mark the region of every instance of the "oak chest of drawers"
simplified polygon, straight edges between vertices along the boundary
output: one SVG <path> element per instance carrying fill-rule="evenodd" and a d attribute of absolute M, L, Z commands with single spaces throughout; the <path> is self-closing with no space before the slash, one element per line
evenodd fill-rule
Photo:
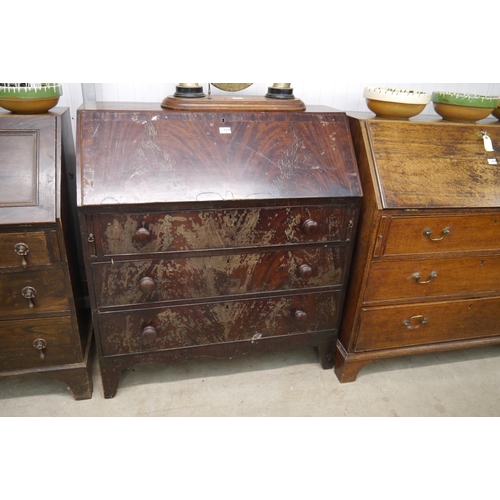
<path fill-rule="evenodd" d="M 426 117 L 404 122 L 353 116 L 349 117 L 364 193 L 359 230 L 345 312 L 336 353 L 336 373 L 342 382 L 354 381 L 363 366 L 375 359 L 427 352 L 433 352 L 500 343 L 500 127 L 497 121 L 490 120 L 479 124 L 452 123 Z M 485 135 L 491 139 L 492 147 L 486 147 Z"/>
<path fill-rule="evenodd" d="M 248 352 L 289 347 L 301 342 L 318 346 L 322 365 L 331 369 L 362 195 L 346 115 L 329 109 L 315 112 L 185 112 L 164 110 L 156 106 L 109 103 L 85 104 L 78 112 L 79 212 L 105 398 L 115 396 L 122 370 L 141 362 L 164 362 L 201 356 L 229 357 Z"/>
<path fill-rule="evenodd" d="M 0 377 L 39 374 L 49 376 L 67 384 L 76 399 L 89 399 L 93 393 L 88 363 L 92 329 L 89 311 L 85 309 L 82 281 L 83 262 L 78 258 L 79 238 L 75 204 L 76 184 L 75 152 L 68 109 L 56 109 L 49 113 L 40 115 L 18 115 L 0 112 Z"/>

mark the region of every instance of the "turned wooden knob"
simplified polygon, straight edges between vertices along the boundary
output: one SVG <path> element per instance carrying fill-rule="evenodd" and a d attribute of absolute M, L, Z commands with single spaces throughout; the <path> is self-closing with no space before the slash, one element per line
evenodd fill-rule
<path fill-rule="evenodd" d="M 304 264 L 299 267 L 299 276 L 302 278 L 307 279 L 311 277 L 313 273 L 313 271 L 312 267 L 306 264 Z"/>
<path fill-rule="evenodd" d="M 317 222 L 311 219 L 307 219 L 303 224 L 302 227 L 303 232 L 307 235 L 312 235 L 317 233 L 319 227 Z"/>
<path fill-rule="evenodd" d="M 294 314 L 295 318 L 298 322 L 303 322 L 307 321 L 308 316 L 306 312 L 300 310 L 296 310 Z"/>
<path fill-rule="evenodd" d="M 142 227 L 140 227 L 135 233 L 133 238 L 135 242 L 139 244 L 144 245 L 150 242 L 151 240 L 151 234 L 146 228 Z"/>
<path fill-rule="evenodd" d="M 152 342 L 156 340 L 157 336 L 157 332 L 155 328 L 151 326 L 148 326 L 143 329 L 142 334 L 142 338 L 148 342 Z"/>
<path fill-rule="evenodd" d="M 142 292 L 146 294 L 148 294 L 152 293 L 155 289 L 155 284 L 154 280 L 150 277 L 145 277 L 140 280 L 139 287 Z"/>

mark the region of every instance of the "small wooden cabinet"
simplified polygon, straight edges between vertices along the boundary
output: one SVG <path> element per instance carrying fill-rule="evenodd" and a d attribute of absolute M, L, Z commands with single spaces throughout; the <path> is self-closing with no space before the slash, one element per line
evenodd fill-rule
<path fill-rule="evenodd" d="M 336 373 L 342 382 L 354 381 L 362 367 L 376 359 L 427 352 L 432 352 L 500 343 L 500 124 L 492 120 L 477 124 L 456 123 L 424 117 L 408 121 L 385 120 L 353 115 L 349 118 L 364 192 L 359 229 L 345 311 L 336 352 Z M 491 139 L 493 151 L 486 151 L 484 134 Z"/>
<path fill-rule="evenodd" d="M 333 356 L 343 304 L 359 210 L 361 191 L 346 115 L 329 109 L 306 112 L 204 112 L 168 111 L 155 106 L 89 102 L 78 111 L 78 203 L 92 309 L 105 397 L 115 396 L 122 370 L 140 362 L 160 362 L 204 356 L 222 357 L 307 343 L 318 347 L 323 367 L 333 368 Z"/>
<path fill-rule="evenodd" d="M 75 153 L 71 129 L 69 109 L 56 109 L 49 113 L 38 115 L 17 115 L 0 111 L 0 377 L 29 374 L 46 375 L 66 383 L 76 399 L 89 399 L 92 394 L 92 383 L 89 372 L 89 355 L 92 331 L 89 311 L 85 309 L 82 276 L 83 261 L 79 257 L 75 196 L 76 192 Z"/>

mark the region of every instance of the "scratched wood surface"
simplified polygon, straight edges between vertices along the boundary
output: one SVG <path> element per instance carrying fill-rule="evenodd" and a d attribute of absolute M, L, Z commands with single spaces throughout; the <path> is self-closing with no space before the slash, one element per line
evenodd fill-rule
<path fill-rule="evenodd" d="M 316 248 L 288 251 L 255 252 L 177 259 L 128 261 L 111 263 L 97 263 L 92 265 L 98 307 L 158 302 L 162 301 L 223 296 L 238 294 L 270 292 L 281 290 L 303 289 L 310 287 L 339 287 L 343 283 L 347 249 L 337 247 L 332 249 Z M 140 286 L 145 280 L 152 280 L 150 287 Z M 303 265 L 311 269 L 304 270 Z"/>
<path fill-rule="evenodd" d="M 81 187 L 80 205 L 135 204 L 149 202 L 196 201 L 359 196 L 361 192 L 346 116 L 342 113 L 329 112 L 321 113 L 193 113 L 158 110 L 129 111 L 107 110 L 104 103 L 98 110 L 80 109 L 78 114 L 79 180 Z"/>
<path fill-rule="evenodd" d="M 483 208 L 500 206 L 500 126 L 498 122 L 488 124 L 476 125 L 447 122 L 424 123 L 411 121 L 403 122 L 392 120 L 369 120 L 366 124 L 373 150 L 373 155 L 378 171 L 379 187 L 384 208 Z M 480 131 L 486 131 L 492 140 L 493 152 L 486 151 Z"/>
<path fill-rule="evenodd" d="M 337 315 L 340 295 L 340 293 L 309 294 L 251 300 L 251 299 L 193 305 L 176 306 L 154 309 L 131 310 L 124 312 L 98 314 L 103 352 L 108 355 L 120 354 L 177 348 L 191 346 L 200 346 L 239 341 L 249 341 L 282 336 L 290 336 L 300 333 L 330 331 Z M 141 334 L 148 325 L 156 330 L 156 337 L 150 341 Z M 308 311 L 307 321 L 299 321 L 293 316 L 296 310 Z"/>
<path fill-rule="evenodd" d="M 134 254 L 226 248 L 278 245 L 300 243 L 340 242 L 346 239 L 348 231 L 348 221 L 353 218 L 352 207 L 341 203 L 323 206 L 296 206 L 272 208 L 253 208 L 188 211 L 148 212 L 140 214 L 134 213 L 119 214 L 113 213 L 103 213 L 98 216 L 99 224 L 99 249 L 105 255 Z M 319 225 L 315 234 L 306 234 L 303 229 L 303 224 L 309 220 L 313 220 Z M 139 228 L 147 229 L 150 236 L 146 241 L 136 242 L 135 235 Z"/>

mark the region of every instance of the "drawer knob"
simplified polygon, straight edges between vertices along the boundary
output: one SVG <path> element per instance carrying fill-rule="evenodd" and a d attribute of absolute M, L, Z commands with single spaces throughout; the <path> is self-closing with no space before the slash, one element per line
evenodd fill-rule
<path fill-rule="evenodd" d="M 151 233 L 144 227 L 140 227 L 135 233 L 133 237 L 134 241 L 140 245 L 144 245 L 150 242 L 151 240 Z"/>
<path fill-rule="evenodd" d="M 421 276 L 419 272 L 415 273 L 412 275 L 412 279 L 416 281 L 419 284 L 427 284 L 429 283 L 438 276 L 437 272 L 433 271 L 434 272 L 431 272 L 427 280 L 425 281 L 421 281 Z"/>
<path fill-rule="evenodd" d="M 417 329 L 421 326 L 419 325 L 424 325 L 427 323 L 427 319 L 422 315 L 416 315 L 407 320 L 403 321 L 403 325 L 407 327 L 407 328 L 411 330 Z"/>
<path fill-rule="evenodd" d="M 313 276 L 313 271 L 312 267 L 306 264 L 304 264 L 299 267 L 299 276 L 304 279 L 307 279 Z"/>
<path fill-rule="evenodd" d="M 43 339 L 38 338 L 40 339 L 36 339 L 33 343 L 33 347 L 39 351 L 39 355 L 42 360 L 45 359 L 45 355 L 44 350 L 45 350 L 47 346 L 47 342 Z"/>
<path fill-rule="evenodd" d="M 442 232 L 442 233 L 441 237 L 437 238 L 432 238 L 432 231 L 429 229 L 425 229 L 423 233 L 424 236 L 428 237 L 431 241 L 436 241 L 434 242 L 440 241 L 444 239 L 446 235 L 450 234 L 450 230 L 451 231 L 449 227 L 446 227 Z"/>
<path fill-rule="evenodd" d="M 319 226 L 317 222 L 311 219 L 308 219 L 303 223 L 302 228 L 303 232 L 307 235 L 313 235 L 317 233 L 318 229 Z"/>
<path fill-rule="evenodd" d="M 294 314 L 295 319 L 299 322 L 303 322 L 307 321 L 308 317 L 307 313 L 301 310 L 297 310 Z"/>
<path fill-rule="evenodd" d="M 153 342 L 156 340 L 157 336 L 157 332 L 155 328 L 151 326 L 147 326 L 143 329 L 142 334 L 142 338 L 147 341 L 149 342 Z"/>
<path fill-rule="evenodd" d="M 36 290 L 32 287 L 29 286 L 22 289 L 22 294 L 24 298 L 28 300 L 28 304 L 30 309 L 32 309 L 35 307 L 34 300 L 36 296 Z"/>
<path fill-rule="evenodd" d="M 153 279 L 149 277 L 145 277 L 140 280 L 139 287 L 142 292 L 146 294 L 148 294 L 152 293 L 155 289 L 155 283 Z"/>
<path fill-rule="evenodd" d="M 22 261 L 21 263 L 24 268 L 28 267 L 28 263 L 26 257 L 28 255 L 29 251 L 29 246 L 24 243 L 19 243 L 15 245 L 15 252 L 18 256 L 22 257 Z"/>

